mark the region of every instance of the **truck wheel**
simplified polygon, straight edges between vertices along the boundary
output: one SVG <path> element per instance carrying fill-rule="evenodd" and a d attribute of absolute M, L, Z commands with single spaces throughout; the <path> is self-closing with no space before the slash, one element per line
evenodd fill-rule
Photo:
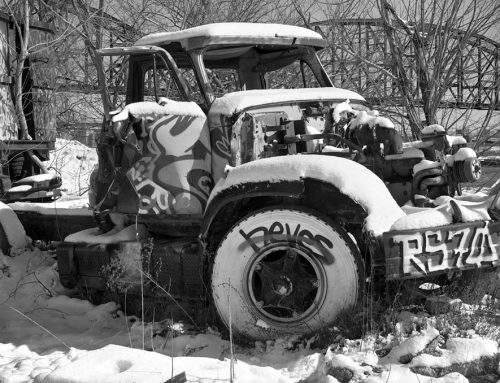
<path fill-rule="evenodd" d="M 256 339 L 271 339 L 290 334 L 306 334 L 313 333 L 331 324 L 339 314 L 355 305 L 361 290 L 363 269 L 359 251 L 347 232 L 336 223 L 312 211 L 298 207 L 288 208 L 273 207 L 254 212 L 236 223 L 220 243 L 214 260 L 212 278 L 212 292 L 216 308 L 224 323 L 239 335 Z"/>

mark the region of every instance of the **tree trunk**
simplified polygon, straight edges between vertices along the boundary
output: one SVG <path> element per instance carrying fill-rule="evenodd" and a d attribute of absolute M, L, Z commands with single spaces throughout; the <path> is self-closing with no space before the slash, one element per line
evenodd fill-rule
<path fill-rule="evenodd" d="M 24 0 L 23 9 L 23 25 L 21 25 L 15 21 L 16 28 L 19 36 L 20 44 L 20 51 L 17 57 L 17 62 L 15 76 L 15 108 L 20 130 L 20 139 L 33 139 L 33 137 L 29 137 L 28 128 L 23 106 L 23 84 L 22 77 L 25 64 L 28 55 L 29 33 L 30 13 L 29 4 L 29 0 Z"/>
<path fill-rule="evenodd" d="M 393 9 L 387 4 L 386 0 L 380 0 L 379 7 L 383 22 L 385 32 L 389 43 L 393 64 L 393 70 L 397 80 L 397 85 L 402 96 L 402 100 L 406 109 L 412 135 L 415 140 L 420 138 L 421 125 L 419 113 L 415 104 L 412 90 L 413 87 L 401 60 L 403 50 L 398 44 L 395 37 L 395 28 L 391 22 L 388 9 Z"/>
<path fill-rule="evenodd" d="M 97 41 L 95 46 L 91 41 L 92 31 L 94 31 L 97 39 L 99 41 L 100 34 L 95 27 L 95 23 L 92 19 L 85 3 L 81 0 L 73 0 L 73 6 L 81 23 L 84 33 L 82 36 L 86 48 L 95 66 L 97 73 L 98 84 L 103 102 L 104 113 L 107 120 L 111 107 L 111 100 L 108 87 L 107 88 L 105 73 L 103 63 L 101 58 L 97 53 L 96 44 L 97 46 L 101 43 Z M 104 1 L 101 0 L 99 4 L 101 8 L 104 6 Z"/>

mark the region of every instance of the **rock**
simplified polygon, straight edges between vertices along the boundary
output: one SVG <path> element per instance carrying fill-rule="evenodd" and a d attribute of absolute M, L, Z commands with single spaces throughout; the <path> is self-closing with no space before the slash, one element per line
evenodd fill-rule
<path fill-rule="evenodd" d="M 493 357 L 482 357 L 479 359 L 474 361 L 463 363 L 456 363 L 446 367 L 426 366 L 410 367 L 411 371 L 418 374 L 434 377 L 440 377 L 453 372 L 457 372 L 468 378 L 493 375 L 498 366 L 498 355 Z"/>
<path fill-rule="evenodd" d="M 406 339 L 400 344 L 393 347 L 389 353 L 382 359 L 383 363 L 401 363 L 405 364 L 410 362 L 414 357 L 422 353 L 432 345 L 440 343 L 440 335 L 438 331 L 430 325 L 429 327 L 421 331 L 420 333 Z"/>
<path fill-rule="evenodd" d="M 494 374 L 487 374 L 485 375 L 478 376 L 476 377 L 472 377 L 469 379 L 469 383 L 498 383 L 498 376 Z"/>
<path fill-rule="evenodd" d="M 426 299 L 425 307 L 428 312 L 433 315 L 446 313 L 452 311 L 459 311 L 463 302 L 459 299 L 453 299 L 445 295 L 440 295 L 438 296 L 431 296 Z"/>
<path fill-rule="evenodd" d="M 355 354 L 351 355 L 337 354 L 333 353 L 329 348 L 325 356 L 326 368 L 327 374 L 333 377 L 342 383 L 346 383 L 352 380 L 359 381 L 365 378 L 373 373 L 372 367 L 366 363 L 354 360 L 354 359 L 358 359 Z"/>
<path fill-rule="evenodd" d="M 332 376 L 337 379 L 340 383 L 348 383 L 354 376 L 354 375 L 353 371 L 349 370 L 348 368 L 342 367 L 333 367 L 329 370 L 328 374 Z"/>
<path fill-rule="evenodd" d="M 457 372 L 469 378 L 472 377 L 485 376 L 489 374 L 497 374 L 500 358 L 498 351 L 498 343 L 492 340 L 477 338 L 450 338 L 446 343 L 446 348 L 440 349 L 441 355 L 435 356 L 424 353 L 414 358 L 409 365 L 411 371 L 423 375 L 434 377 L 441 377 L 452 372 Z"/>

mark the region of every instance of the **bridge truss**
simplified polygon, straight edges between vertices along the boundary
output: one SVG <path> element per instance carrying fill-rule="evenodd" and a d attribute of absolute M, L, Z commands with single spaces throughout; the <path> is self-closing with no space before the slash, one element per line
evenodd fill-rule
<path fill-rule="evenodd" d="M 335 86 L 352 89 L 364 95 L 374 105 L 385 104 L 389 101 L 396 105 L 401 105 L 401 96 L 391 74 L 393 64 L 389 46 L 381 19 L 335 19 L 312 23 L 313 27 L 329 41 L 328 48 L 320 52 L 321 58 Z M 480 35 L 472 35 L 462 46 L 462 51 L 451 82 L 449 82 L 441 107 L 500 110 L 499 43 Z M 413 45 L 409 42 L 403 49 L 403 62 L 415 90 L 414 96 L 417 102 L 421 102 L 418 86 Z M 464 34 L 457 30 L 452 39 L 458 40 L 463 38 Z"/>

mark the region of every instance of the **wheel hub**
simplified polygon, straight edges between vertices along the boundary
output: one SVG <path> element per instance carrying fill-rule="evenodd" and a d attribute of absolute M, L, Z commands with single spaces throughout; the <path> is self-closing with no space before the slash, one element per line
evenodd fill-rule
<path fill-rule="evenodd" d="M 288 242 L 273 244 L 261 250 L 250 267 L 248 277 L 248 289 L 249 297 L 254 303 L 258 311 L 265 316 L 278 321 L 288 322 L 303 320 L 313 311 L 325 292 L 326 287 L 319 261 L 305 248 L 298 246 L 293 248 Z"/>
<path fill-rule="evenodd" d="M 293 284 L 291 280 L 287 277 L 285 275 L 281 275 L 278 279 L 272 282 L 272 287 L 274 292 L 279 295 L 283 296 L 287 296 L 291 294 L 293 290 Z"/>

